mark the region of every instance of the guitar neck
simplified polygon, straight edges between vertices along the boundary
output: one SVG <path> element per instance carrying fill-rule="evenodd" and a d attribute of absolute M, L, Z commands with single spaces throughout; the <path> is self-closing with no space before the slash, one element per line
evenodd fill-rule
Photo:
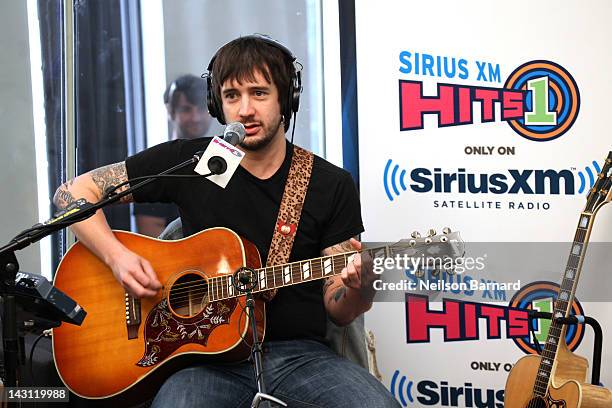
<path fill-rule="evenodd" d="M 550 326 L 545 345 L 542 352 L 542 357 L 534 389 L 535 395 L 545 396 L 549 385 L 552 367 L 564 332 L 562 324 L 556 322 L 554 319 L 569 316 L 575 296 L 578 281 L 582 267 L 595 215 L 594 213 L 587 212 L 583 212 L 580 217 L 568 259 L 560 284 L 560 288 L 557 298 L 554 303 L 553 316 Z"/>
<path fill-rule="evenodd" d="M 559 292 L 554 304 L 553 315 L 542 356 L 534 387 L 534 395 L 543 397 L 547 394 L 550 383 L 552 368 L 556 358 L 560 343 L 564 340 L 563 336 L 565 332 L 563 325 L 558 323 L 555 319 L 569 316 L 575 296 L 578 281 L 583 264 L 595 216 L 601 207 L 612 200 L 612 151 L 610 151 L 598 176 L 594 181 L 593 185 L 588 194 L 586 207 L 581 214 L 571 247 L 568 261 L 561 280 Z"/>
<path fill-rule="evenodd" d="M 337 275 L 350 263 L 358 252 L 354 251 L 337 254 L 301 261 L 256 269 L 254 272 L 258 282 L 252 292 L 256 293 L 265 291 L 322 279 Z M 209 297 L 211 301 L 227 299 L 243 295 L 243 293 L 238 293 L 235 288 L 233 275 L 224 275 L 209 279 Z"/>
<path fill-rule="evenodd" d="M 306 260 L 261 268 L 254 270 L 256 284 L 252 292 L 256 293 L 327 278 L 337 275 L 350 263 L 359 251 L 350 251 Z M 361 253 L 365 253 L 372 259 L 393 257 L 400 255 L 411 257 L 423 256 L 430 247 L 436 247 L 435 256 L 453 258 L 457 256 L 462 256 L 464 251 L 463 242 L 458 231 L 452 232 L 447 228 L 442 235 L 435 235 L 435 232 L 424 238 L 416 237 L 409 240 L 401 240 L 391 245 L 370 248 L 362 250 Z M 210 301 L 223 300 L 243 295 L 245 294 L 236 290 L 233 275 L 221 275 L 207 279 L 207 292 Z"/>

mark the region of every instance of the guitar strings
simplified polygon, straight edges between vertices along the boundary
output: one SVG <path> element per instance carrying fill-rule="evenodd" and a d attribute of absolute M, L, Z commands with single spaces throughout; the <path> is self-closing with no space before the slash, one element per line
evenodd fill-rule
<path fill-rule="evenodd" d="M 321 276 L 314 279 L 319 279 L 324 278 L 323 274 L 324 270 L 323 262 L 325 258 L 331 260 L 333 264 L 333 271 L 329 276 L 338 274 L 337 269 L 343 268 L 347 265 L 349 256 L 359 253 L 369 253 L 370 257 L 374 258 L 374 253 L 380 250 L 388 251 L 391 256 L 396 252 L 401 253 L 393 246 L 369 248 L 360 251 L 354 251 L 326 256 L 312 259 L 308 261 L 296 261 L 288 264 L 270 266 L 262 268 L 254 269 L 257 275 L 263 271 L 266 277 L 266 282 L 271 279 L 273 282 L 273 287 L 266 289 L 259 289 L 256 291 L 261 291 L 286 286 L 283 282 L 285 277 L 285 269 L 289 267 L 291 278 L 290 278 L 292 285 L 297 277 L 298 283 L 308 280 L 313 280 L 314 274 L 320 272 Z M 206 279 L 225 279 L 234 275 L 229 275 L 218 276 L 210 278 L 200 277 L 206 282 L 200 283 L 186 282 L 173 284 L 171 290 L 177 291 L 176 288 L 185 289 L 185 293 L 195 287 L 207 285 Z M 307 262 L 310 264 L 310 271 L 314 272 L 309 278 L 303 279 L 301 266 Z M 227 282 L 221 282 L 225 287 L 230 284 Z M 281 282 L 281 285 L 276 285 L 277 279 Z M 317 259 L 321 262 L 317 264 L 313 264 Z M 227 298 L 222 296 L 220 299 Z"/>
<path fill-rule="evenodd" d="M 295 281 L 297 277 L 301 281 L 305 280 L 301 277 L 302 271 L 302 266 L 308 262 L 313 272 L 323 272 L 324 268 L 323 264 L 324 258 L 332 260 L 334 272 L 331 273 L 336 275 L 335 271 L 338 267 L 337 263 L 340 262 L 339 268 L 343 268 L 347 265 L 348 257 L 357 253 L 364 253 L 369 252 L 372 258 L 374 253 L 382 249 L 386 250 L 392 255 L 395 251 L 394 246 L 383 247 L 370 248 L 360 251 L 354 251 L 322 257 L 312 259 L 308 261 L 297 261 L 287 264 L 270 266 L 262 268 L 254 269 L 257 276 L 262 270 L 269 281 L 272 277 L 273 283 L 278 278 L 284 278 L 286 268 L 289 267 L 291 276 L 291 281 Z M 195 285 L 191 282 L 173 284 L 173 288 L 182 287 L 192 287 Z M 218 276 L 208 279 L 225 278 L 233 275 L 225 275 L 223 276 Z M 318 258 L 319 263 L 313 264 Z M 278 286 L 275 284 L 273 288 Z M 203 277 L 200 279 L 206 279 Z"/>
<path fill-rule="evenodd" d="M 331 255 L 311 259 L 307 261 L 296 261 L 281 265 L 276 265 L 255 269 L 254 271 L 258 274 L 263 271 L 264 271 L 268 277 L 270 274 L 269 270 L 272 270 L 271 274 L 273 278 L 280 277 L 284 277 L 284 270 L 289 267 L 293 281 L 295 276 L 299 277 L 302 270 L 301 266 L 309 262 L 314 272 L 318 268 L 324 268 L 323 263 L 324 260 L 331 260 L 335 270 L 337 261 L 345 263 L 345 267 L 349 256 L 359 253 L 370 253 L 371 258 L 375 254 L 373 253 L 383 249 L 389 251 L 391 257 L 397 249 L 392 246 L 385 247 L 381 247 L 369 248 L 359 251 L 353 251 Z M 181 286 L 190 285 L 190 282 L 174 284 L 173 286 Z M 316 264 L 312 262 L 319 260 L 320 261 Z M 278 271 L 274 270 L 279 267 Z M 232 275 L 224 275 L 228 277 Z"/>
<path fill-rule="evenodd" d="M 226 295 L 225 293 L 229 284 L 228 279 L 226 279 L 232 275 L 226 275 L 211 278 L 207 281 L 195 283 L 188 282 L 188 283 L 173 285 L 170 291 L 170 298 L 174 301 L 183 301 L 193 296 L 203 296 L 208 293 L 211 294 L 210 299 L 214 301 L 220 300 L 241 295 Z M 301 280 L 301 277 L 297 271 L 298 276 L 302 282 L 312 281 L 324 278 L 326 276 L 318 276 L 314 274 L 306 280 Z M 276 285 L 270 288 L 257 288 L 252 292 L 257 293 L 287 285 Z M 294 283 L 296 274 L 292 274 L 292 283 Z M 173 288 L 180 285 L 183 286 L 179 289 L 175 289 Z"/>
<path fill-rule="evenodd" d="M 327 257 L 315 258 L 309 261 L 311 275 L 304 280 L 302 266 L 306 263 L 303 261 L 298 261 L 283 265 L 278 265 L 261 268 L 254 270 L 258 276 L 263 270 L 266 275 L 266 283 L 272 279 L 273 285 L 267 288 L 258 288 L 253 291 L 255 293 L 294 284 L 296 280 L 300 283 L 325 278 L 323 262 L 323 258 L 327 258 L 331 260 L 333 264 L 333 272 L 326 276 L 332 276 L 338 274 L 337 270 L 346 267 L 349 256 L 358 253 L 369 252 L 372 258 L 375 252 L 384 249 L 393 255 L 395 249 L 392 247 L 384 247 L 370 248 L 360 251 L 355 251 L 332 255 Z M 171 296 L 175 301 L 185 301 L 192 296 L 205 296 L 206 292 L 210 294 L 210 300 L 215 301 L 238 296 L 226 294 L 230 286 L 229 278 L 234 275 L 225 275 L 208 278 L 201 277 L 197 282 L 190 282 L 176 283 L 170 288 Z M 285 271 L 288 265 L 290 272 L 290 277 L 289 282 L 285 283 L 286 277 Z M 312 260 L 320 259 L 320 264 L 312 264 Z M 281 285 L 276 285 L 277 279 L 281 282 Z"/>
<path fill-rule="evenodd" d="M 258 274 L 263 271 L 266 275 L 266 276 L 270 275 L 269 269 L 273 271 L 271 273 L 273 277 L 282 277 L 286 268 L 289 267 L 293 276 L 298 275 L 299 277 L 301 270 L 301 265 L 306 264 L 306 262 L 310 262 L 313 271 L 317 268 L 323 268 L 317 264 L 313 264 L 312 261 L 324 258 L 314 258 L 313 260 L 307 261 L 298 261 L 286 264 L 270 266 L 262 268 L 255 269 L 254 271 Z M 347 257 L 357 253 L 356 251 L 329 256 L 331 257 L 335 269 L 337 261 L 345 262 Z M 181 286 L 188 285 L 191 283 L 189 282 L 172 285 L 175 286 Z M 275 271 L 275 268 L 279 268 L 279 271 Z M 233 276 L 228 274 L 223 276 Z"/>
<path fill-rule="evenodd" d="M 196 289 L 201 291 L 198 293 L 207 292 L 214 293 L 225 292 L 227 288 L 230 284 L 228 280 L 233 275 L 225 275 L 208 278 L 208 281 L 203 277 L 197 281 L 172 284 L 169 290 L 173 298 L 193 294 Z M 296 270 L 292 267 L 290 283 L 297 283 L 294 281 L 298 280 L 298 283 L 326 278 L 323 274 L 324 270 L 317 266 L 312 268 L 310 278 L 302 279 L 302 270 Z M 267 281 L 271 280 L 275 282 L 279 281 L 284 283 L 285 273 L 281 270 L 268 275 Z M 333 265 L 334 271 L 327 276 L 337 275 L 335 271 L 346 266 L 342 260 L 337 260 L 338 265 Z M 253 292 L 258 292 L 285 286 L 285 284 L 275 285 L 269 288 L 258 288 Z M 219 300 L 226 297 L 222 297 L 214 300 Z M 206 288 L 207 286 L 211 288 L 208 291 Z"/>
<path fill-rule="evenodd" d="M 170 295 L 171 300 L 179 302 L 187 300 L 190 297 L 197 296 L 204 296 L 208 293 L 211 301 L 216 301 L 230 298 L 240 296 L 240 294 L 226 294 L 228 284 L 223 282 L 223 277 L 216 277 L 210 284 L 207 282 L 192 284 L 187 287 L 184 287 L 178 290 L 171 290 Z M 258 288 L 252 291 L 255 293 L 282 287 L 287 285 L 278 285 L 268 288 Z M 322 279 L 326 276 L 313 276 L 298 283 L 303 283 Z"/>

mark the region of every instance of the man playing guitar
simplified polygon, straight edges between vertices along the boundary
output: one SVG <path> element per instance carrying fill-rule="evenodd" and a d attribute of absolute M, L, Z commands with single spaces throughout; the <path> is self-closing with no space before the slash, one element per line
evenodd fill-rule
<path fill-rule="evenodd" d="M 209 67 L 209 110 L 221 123 L 240 122 L 246 127 L 246 137 L 239 147 L 247 153 L 225 190 L 201 178 L 179 179 L 160 179 L 125 198 L 123 202 L 172 202 L 179 206 L 185 237 L 208 228 L 221 226 L 229 228 L 256 245 L 265 261 L 277 223 L 277 217 L 294 150 L 294 146 L 285 139 L 292 113 L 296 114 L 301 86 L 293 55 L 285 47 L 266 37 L 255 35 L 236 39 L 222 47 L 213 58 Z M 372 306 L 374 275 L 361 266 L 361 259 L 358 253 L 340 275 L 295 286 L 282 287 L 266 305 L 267 330 L 264 345 L 264 370 L 269 393 L 296 407 L 395 407 L 400 406 L 383 385 L 362 368 L 334 354 L 323 342 L 327 315 L 339 325 L 346 325 Z M 289 262 L 361 249 L 361 244 L 353 238 L 363 231 L 358 195 L 350 174 L 315 155 L 310 180 L 299 220 Z M 257 390 L 251 364 L 245 363 L 195 365 L 177 372 L 168 378 L 155 397 L 153 406 L 191 407 L 196 406 L 229 407 L 248 406 Z M 148 149 L 121 162 L 96 169 L 67 182 L 57 190 L 53 201 L 60 209 L 79 198 L 97 202 L 109 188 L 136 177 L 159 173 L 193 156 L 195 152 L 205 150 L 211 138 L 200 138 L 192 140 L 175 140 Z M 162 285 L 149 261 L 131 251 L 114 237 L 102 212 L 72 227 L 79 240 L 111 268 L 115 278 L 129 294 L 138 298 L 158 296 Z M 79 279 L 78 271 L 74 271 L 74 279 Z"/>

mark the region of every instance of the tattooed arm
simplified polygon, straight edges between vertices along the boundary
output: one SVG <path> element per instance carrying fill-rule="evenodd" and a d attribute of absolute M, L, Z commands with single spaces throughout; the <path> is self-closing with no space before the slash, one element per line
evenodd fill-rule
<path fill-rule="evenodd" d="M 373 273 L 371 269 L 362 265 L 362 256 L 358 253 L 348 265 L 342 270 L 341 274 L 327 279 L 324 284 L 323 289 L 324 303 L 328 314 L 334 323 L 343 326 L 349 324 L 358 316 L 371 308 L 374 292 L 372 288 L 374 277 Z M 355 239 L 351 239 L 327 248 L 323 250 L 322 255 L 325 256 L 336 254 L 361 250 L 361 243 Z"/>
<path fill-rule="evenodd" d="M 137 297 L 154 296 L 161 286 L 149 262 L 143 258 L 129 250 L 116 239 L 109 227 L 102 210 L 98 210 L 94 216 L 84 221 L 74 224 L 71 228 L 82 243 L 86 246 L 112 269 L 114 276 L 129 293 Z M 57 189 L 53 199 L 55 205 L 60 209 L 64 208 L 72 202 L 79 198 L 83 198 L 92 203 L 99 201 L 108 189 L 127 180 L 127 174 L 125 162 L 121 162 L 102 167 L 79 176 L 65 183 Z M 133 200 L 130 194 L 120 201 L 129 202 Z M 129 184 L 119 189 L 120 192 L 127 189 Z"/>

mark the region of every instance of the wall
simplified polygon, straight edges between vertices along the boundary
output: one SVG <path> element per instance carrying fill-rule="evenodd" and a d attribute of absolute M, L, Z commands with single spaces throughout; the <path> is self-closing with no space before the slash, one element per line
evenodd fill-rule
<path fill-rule="evenodd" d="M 30 58 L 28 42 L 28 27 L 26 1 L 4 1 L 0 15 L 0 49 L 2 49 L 2 64 L 0 64 L 0 90 L 2 88 L 0 108 L 0 121 L 3 125 L 3 134 L 0 140 L 0 162 L 3 170 L 0 174 L 0 183 L 3 198 L 0 203 L 0 209 L 2 228 L 0 235 L 0 243 L 5 244 L 20 231 L 33 225 L 39 220 L 37 201 L 33 114 L 32 109 L 32 94 L 30 74 Z M 39 245 L 36 244 L 18 253 L 21 270 L 32 272 L 40 272 Z"/>

